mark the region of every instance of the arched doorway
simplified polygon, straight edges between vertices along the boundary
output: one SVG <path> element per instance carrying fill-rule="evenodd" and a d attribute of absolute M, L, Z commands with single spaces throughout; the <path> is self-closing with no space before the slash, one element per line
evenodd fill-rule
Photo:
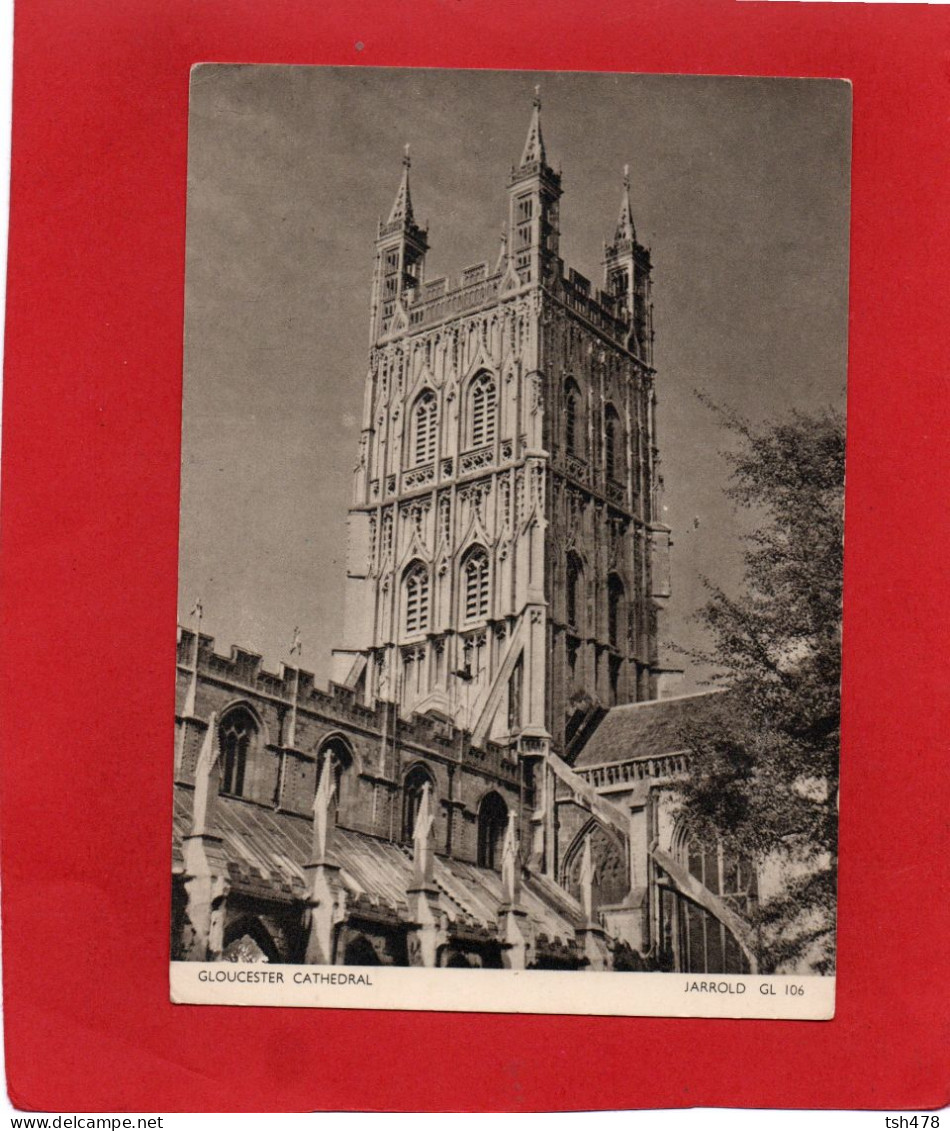
<path fill-rule="evenodd" d="M 230 924 L 225 930 L 224 945 L 221 955 L 222 960 L 231 962 L 268 963 L 282 961 L 270 932 L 256 916 L 245 915 Z"/>
<path fill-rule="evenodd" d="M 344 953 L 343 961 L 344 965 L 365 966 L 374 966 L 382 964 L 373 944 L 365 935 L 360 934 L 347 943 Z"/>

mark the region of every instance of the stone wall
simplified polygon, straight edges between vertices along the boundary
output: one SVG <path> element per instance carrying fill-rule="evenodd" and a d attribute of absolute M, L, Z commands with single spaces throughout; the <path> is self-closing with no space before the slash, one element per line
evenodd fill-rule
<path fill-rule="evenodd" d="M 345 747 L 351 765 L 341 774 L 337 820 L 342 827 L 396 841 L 404 839 L 404 781 L 415 766 L 424 766 L 434 784 L 436 850 L 468 862 L 477 861 L 477 820 L 480 803 L 490 791 L 498 792 L 510 809 L 519 810 L 520 770 L 514 755 L 490 742 L 473 749 L 465 733 L 455 730 L 447 720 L 432 716 L 400 718 L 392 703 L 378 702 L 372 708 L 361 705 L 352 691 L 332 685 L 328 692 L 315 689 L 311 674 L 287 667 L 277 674 L 263 669 L 260 656 L 236 647 L 228 658 L 217 654 L 210 636 L 199 639 L 197 679 L 194 672 L 195 635 L 182 629 L 178 650 L 177 693 L 176 781 L 190 784 L 212 712 L 220 722 L 235 708 L 245 708 L 258 725 L 248 752 L 242 796 L 263 805 L 308 816 L 312 809 L 320 760 L 329 744 Z M 185 715 L 191 687 L 194 691 L 193 709 Z M 295 713 L 293 707 L 295 683 L 298 697 Z"/>

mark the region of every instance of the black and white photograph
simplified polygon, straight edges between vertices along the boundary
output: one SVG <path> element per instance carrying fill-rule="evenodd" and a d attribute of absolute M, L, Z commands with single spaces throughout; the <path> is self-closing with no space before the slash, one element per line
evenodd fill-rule
<path fill-rule="evenodd" d="M 189 129 L 171 943 L 171 998 L 194 1003 L 822 1020 L 834 1014 L 851 108 L 848 82 L 812 79 L 204 64 L 192 71 Z"/>

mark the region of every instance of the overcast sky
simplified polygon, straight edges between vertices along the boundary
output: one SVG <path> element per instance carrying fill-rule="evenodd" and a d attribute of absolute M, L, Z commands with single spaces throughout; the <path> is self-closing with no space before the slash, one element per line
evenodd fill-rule
<path fill-rule="evenodd" d="M 522 151 L 535 83 L 541 84 L 543 129 L 549 161 L 563 170 L 561 253 L 565 261 L 600 285 L 603 237 L 611 235 L 619 207 L 623 164 L 630 164 L 635 223 L 653 255 L 659 438 L 666 493 L 665 521 L 674 528 L 673 589 L 667 636 L 689 647 L 702 640 L 692 615 L 703 600 L 702 575 L 732 590 L 739 582 L 742 522 L 724 496 L 729 468 L 719 451 L 729 442 L 693 390 L 760 421 L 797 407 L 843 406 L 846 368 L 850 89 L 845 83 L 806 80 L 208 65 L 193 73 L 190 129 L 181 542 L 180 617 L 201 596 L 206 630 L 224 652 L 234 643 L 252 645 L 272 667 L 286 656 L 294 625 L 301 626 L 304 665 L 326 682 L 330 649 L 340 643 L 346 514 L 356 453 L 367 355 L 370 288 L 377 217 L 388 213 L 399 181 L 403 143 L 412 145 L 412 191 L 417 220 L 429 223 L 428 278 L 497 257 L 509 169 Z"/>

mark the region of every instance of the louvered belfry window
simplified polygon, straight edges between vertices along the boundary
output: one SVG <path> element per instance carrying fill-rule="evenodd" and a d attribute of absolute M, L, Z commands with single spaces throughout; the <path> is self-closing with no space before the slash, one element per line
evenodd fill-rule
<path fill-rule="evenodd" d="M 566 570 L 566 606 L 567 622 L 570 627 L 577 629 L 579 625 L 580 602 L 579 597 L 582 581 L 582 566 L 576 554 L 572 553 L 568 555 Z"/>
<path fill-rule="evenodd" d="M 463 567 L 464 619 L 469 622 L 487 618 L 489 609 L 489 568 L 487 555 L 483 549 L 479 548 L 469 554 Z"/>
<path fill-rule="evenodd" d="M 578 401 L 577 394 L 573 385 L 569 385 L 566 392 L 564 405 L 565 411 L 565 438 L 567 453 L 574 455 L 578 454 Z"/>
<path fill-rule="evenodd" d="M 408 569 L 404 583 L 405 593 L 405 629 L 407 633 L 417 633 L 427 631 L 429 622 L 429 580 L 428 571 L 420 562 Z"/>
<path fill-rule="evenodd" d="M 473 381 L 471 396 L 471 443 L 474 448 L 493 443 L 495 435 L 496 415 L 496 391 L 494 381 L 487 373 L 483 373 Z"/>
<path fill-rule="evenodd" d="M 420 396 L 416 403 L 414 414 L 414 438 L 413 451 L 414 463 L 418 465 L 433 461 L 436 453 L 437 425 L 437 402 L 433 392 L 427 391 Z"/>
<path fill-rule="evenodd" d="M 618 479 L 617 452 L 619 434 L 619 419 L 615 410 L 612 405 L 608 405 L 605 410 L 605 427 L 604 431 L 605 445 L 604 457 L 605 461 L 606 473 L 610 478 Z"/>

